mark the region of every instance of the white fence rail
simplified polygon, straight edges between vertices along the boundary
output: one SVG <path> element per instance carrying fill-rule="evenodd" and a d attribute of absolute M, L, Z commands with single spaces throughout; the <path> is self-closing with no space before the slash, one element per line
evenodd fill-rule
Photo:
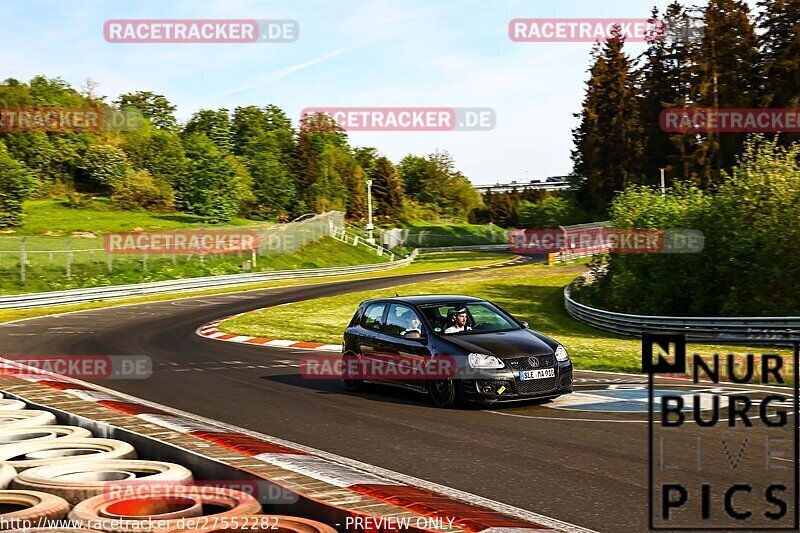
<path fill-rule="evenodd" d="M 747 343 L 790 344 L 800 341 L 800 316 L 780 317 L 688 317 L 639 315 L 613 312 L 588 306 L 573 299 L 571 294 L 577 279 L 565 287 L 563 294 L 566 311 L 575 319 L 602 330 L 625 335 L 641 336 L 643 332 L 660 333 L 685 334 L 688 340 L 727 343 Z"/>
<path fill-rule="evenodd" d="M 410 264 L 418 254 L 414 252 L 406 258 L 394 261 L 372 264 L 309 269 L 257 272 L 161 281 L 148 283 L 90 288 L 17 295 L 0 297 L 0 308 L 18 309 L 75 304 L 173 292 L 189 292 L 231 286 L 259 283 L 268 281 L 322 277 L 366 273 L 390 270 Z"/>

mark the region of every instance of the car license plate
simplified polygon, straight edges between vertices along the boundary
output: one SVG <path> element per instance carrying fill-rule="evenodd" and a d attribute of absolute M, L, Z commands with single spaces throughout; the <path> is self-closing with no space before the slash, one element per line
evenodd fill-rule
<path fill-rule="evenodd" d="M 551 378 L 555 377 L 555 368 L 548 368 L 546 369 L 540 369 L 524 371 L 520 371 L 520 380 L 531 380 L 538 379 Z"/>

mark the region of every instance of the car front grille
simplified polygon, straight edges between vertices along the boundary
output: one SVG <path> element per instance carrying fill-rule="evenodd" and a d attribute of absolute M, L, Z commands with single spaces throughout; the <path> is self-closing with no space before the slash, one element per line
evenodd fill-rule
<path fill-rule="evenodd" d="M 559 382 L 559 377 L 530 380 L 516 380 L 515 383 L 517 393 L 525 395 L 530 394 L 536 394 L 552 392 L 556 389 Z"/>
<path fill-rule="evenodd" d="M 554 366 L 555 360 L 554 355 L 544 355 L 542 356 L 528 356 L 506 359 L 506 361 L 514 371 L 532 370 L 538 368 L 549 368 Z M 536 365 L 531 364 L 531 359 L 535 359 L 540 364 Z"/>

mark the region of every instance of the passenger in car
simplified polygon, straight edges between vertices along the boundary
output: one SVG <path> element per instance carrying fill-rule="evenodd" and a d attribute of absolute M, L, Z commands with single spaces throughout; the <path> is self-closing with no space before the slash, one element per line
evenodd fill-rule
<path fill-rule="evenodd" d="M 468 331 L 472 329 L 467 323 L 467 311 L 466 307 L 462 307 L 455 310 L 453 317 L 454 324 L 447 328 L 444 333 L 447 334 Z"/>

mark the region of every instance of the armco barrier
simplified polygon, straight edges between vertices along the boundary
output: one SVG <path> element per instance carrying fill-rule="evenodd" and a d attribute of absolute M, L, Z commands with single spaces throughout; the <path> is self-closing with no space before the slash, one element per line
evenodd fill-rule
<path fill-rule="evenodd" d="M 299 279 L 385 271 L 408 265 L 416 258 L 417 252 L 415 251 L 406 258 L 390 262 L 340 267 L 275 271 L 223 275 L 160 281 L 147 283 L 77 289 L 16 295 L 0 297 L 0 308 L 19 309 L 47 306 L 75 304 L 171 292 L 184 292 L 278 280 Z"/>
<path fill-rule="evenodd" d="M 602 330 L 625 335 L 641 336 L 643 332 L 685 334 L 687 339 L 706 342 L 713 341 L 724 343 L 742 343 L 753 342 L 773 344 L 792 344 L 800 341 L 800 316 L 788 317 L 687 317 L 640 315 L 620 313 L 599 309 L 577 302 L 570 296 L 575 284 L 582 278 L 578 278 L 565 287 L 563 292 L 566 311 L 575 319 Z"/>

